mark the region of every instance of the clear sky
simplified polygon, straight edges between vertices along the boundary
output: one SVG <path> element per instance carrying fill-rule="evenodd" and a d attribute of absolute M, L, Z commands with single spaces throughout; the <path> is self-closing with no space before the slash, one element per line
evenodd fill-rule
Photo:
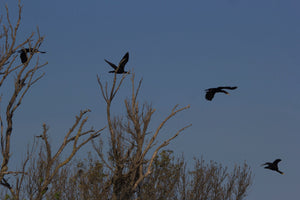
<path fill-rule="evenodd" d="M 300 81 L 300 25 L 300 2 L 296 0 L 192 0 L 185 1 L 173 0 L 159 1 L 117 0 L 113 1 L 95 0 L 86 1 L 78 0 L 67 1 L 55 0 L 32 0 L 24 2 L 23 15 L 19 36 L 22 40 L 39 26 L 40 32 L 47 37 L 40 49 L 48 52 L 40 56 L 40 60 L 50 62 L 45 69 L 46 75 L 38 84 L 33 87 L 15 116 L 15 125 L 13 139 L 16 144 L 12 156 L 18 156 L 35 135 L 41 134 L 43 121 L 49 125 L 51 138 L 54 143 L 58 142 L 74 121 L 74 116 L 82 109 L 91 108 L 90 124 L 97 128 L 102 128 L 105 124 L 105 105 L 100 93 L 96 77 L 97 73 L 105 81 L 110 81 L 113 75 L 107 73 L 111 68 L 105 63 L 104 58 L 117 64 L 127 50 L 131 54 L 126 69 L 134 70 L 137 80 L 143 77 L 143 82 L 140 100 L 150 102 L 157 110 L 152 128 L 153 131 L 158 120 L 166 116 L 174 105 L 191 105 L 191 109 L 177 116 L 163 131 L 164 137 L 172 134 L 175 130 L 189 123 L 194 125 L 169 146 L 178 156 L 183 152 L 188 162 L 192 163 L 193 156 L 199 157 L 203 156 L 205 160 L 213 160 L 232 167 L 235 163 L 242 164 L 245 160 L 252 168 L 255 178 L 247 199 L 252 200 L 268 199 L 277 200 L 298 198 L 300 185 L 299 160 L 300 144 L 300 95 L 299 91 Z M 204 99 L 204 89 L 223 85 L 238 86 L 237 90 L 231 92 L 231 95 L 217 94 L 211 103 Z M 284 176 L 259 166 L 266 161 L 271 161 L 281 157 L 280 169 L 286 174 Z M 122 100 L 129 95 L 130 81 L 127 77 L 115 105 L 117 110 L 123 106 Z M 0 0 L 2 14 L 4 2 L 8 3 L 12 15 L 16 16 L 16 1 Z"/>

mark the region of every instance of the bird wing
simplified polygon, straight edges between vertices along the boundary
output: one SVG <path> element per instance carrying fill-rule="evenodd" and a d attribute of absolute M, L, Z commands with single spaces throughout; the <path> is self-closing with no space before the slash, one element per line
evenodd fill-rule
<path fill-rule="evenodd" d="M 124 70 L 124 68 L 129 59 L 129 52 L 126 52 L 126 53 L 123 57 L 119 63 L 119 68 L 122 70 Z"/>
<path fill-rule="evenodd" d="M 236 86 L 232 87 L 228 86 L 222 86 L 224 87 L 219 87 L 217 88 L 221 90 L 224 89 L 228 89 L 233 90 L 237 88 Z"/>
<path fill-rule="evenodd" d="M 281 159 L 277 159 L 272 163 L 276 165 L 281 161 Z"/>
<path fill-rule="evenodd" d="M 41 51 L 37 50 L 39 49 L 29 48 L 31 49 L 27 48 L 27 50 L 26 48 L 27 52 L 36 53 L 47 53 L 43 51 Z"/>
<path fill-rule="evenodd" d="M 114 64 L 110 62 L 105 59 L 104 58 L 105 62 L 106 62 L 113 68 L 116 70 L 117 68 L 118 67 Z"/>
<path fill-rule="evenodd" d="M 215 94 L 215 92 L 213 91 L 207 90 L 205 97 L 207 100 L 211 101 L 213 98 Z"/>
<path fill-rule="evenodd" d="M 220 90 L 217 92 L 221 92 L 224 93 L 228 95 L 230 93 L 224 90 Z"/>
<path fill-rule="evenodd" d="M 271 165 L 273 163 L 267 162 L 261 165 L 262 166 L 267 165 Z"/>

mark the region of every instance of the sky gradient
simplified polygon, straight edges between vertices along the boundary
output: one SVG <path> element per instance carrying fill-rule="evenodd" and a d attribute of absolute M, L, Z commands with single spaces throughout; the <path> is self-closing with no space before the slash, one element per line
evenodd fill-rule
<path fill-rule="evenodd" d="M 300 144 L 300 95 L 299 91 L 300 81 L 300 41 L 299 10 L 300 2 L 295 0 L 222 0 L 160 1 L 156 0 L 144 2 L 135 0 L 123 1 L 85 1 L 31 0 L 24 3 L 19 36 L 20 42 L 39 26 L 40 33 L 47 37 L 39 49 L 48 53 L 38 56 L 41 62 L 50 62 L 45 69 L 46 75 L 27 95 L 20 109 L 15 116 L 15 126 L 12 140 L 17 147 L 12 150 L 14 157 L 23 152 L 33 136 L 41 134 L 43 122 L 50 126 L 50 137 L 53 142 L 60 140 L 72 124 L 75 115 L 82 109 L 88 108 L 92 110 L 89 116 L 90 124 L 99 129 L 105 126 L 105 104 L 100 92 L 96 76 L 99 75 L 103 81 L 111 81 L 114 74 L 107 74 L 111 69 L 104 59 L 117 64 L 126 52 L 130 54 L 126 69 L 135 71 L 136 81 L 143 78 L 140 101 L 151 103 L 156 110 L 152 128 L 169 113 L 174 105 L 191 105 L 190 109 L 178 115 L 163 131 L 164 137 L 170 136 L 175 130 L 190 123 L 194 124 L 169 146 L 178 156 L 183 152 L 188 162 L 192 163 L 193 156 L 202 157 L 207 161 L 213 160 L 232 167 L 245 161 L 251 166 L 255 176 L 247 200 L 273 199 L 271 200 L 298 199 L 300 185 L 299 160 Z M 204 90 L 209 87 L 228 86 L 239 86 L 229 95 L 217 94 L 211 103 L 204 99 Z M 124 109 L 123 100 L 130 95 L 130 79 L 128 76 L 114 105 L 115 111 Z M 279 167 L 286 175 L 263 169 L 260 164 L 280 158 Z M 0 12 L 3 13 L 4 3 L 8 4 L 13 19 L 17 17 L 16 1 L 0 0 L 1 6 Z"/>

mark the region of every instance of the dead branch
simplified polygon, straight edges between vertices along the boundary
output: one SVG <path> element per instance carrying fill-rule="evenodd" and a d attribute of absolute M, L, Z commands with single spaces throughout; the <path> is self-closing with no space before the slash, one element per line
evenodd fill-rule
<path fill-rule="evenodd" d="M 46 151 L 45 176 L 43 179 L 43 182 L 36 196 L 36 199 L 41 199 L 45 193 L 46 189 L 53 179 L 57 174 L 62 167 L 68 163 L 69 163 L 76 153 L 80 149 L 86 144 L 95 138 L 100 137 L 100 132 L 104 130 L 105 127 L 99 130 L 95 130 L 91 128 L 86 131 L 83 130 L 88 118 L 86 115 L 91 110 L 85 110 L 81 111 L 79 115 L 74 118 L 76 118 L 74 123 L 67 133 L 66 133 L 65 137 L 60 146 L 54 155 L 52 157 L 52 152 L 50 144 L 48 141 L 47 132 L 50 129 L 43 123 L 43 132 L 42 136 Z M 72 146 L 72 150 L 66 158 L 61 161 L 59 159 L 64 149 L 66 149 L 69 144 L 73 144 Z M 72 136 L 76 129 L 78 129 L 75 135 L 76 136 Z M 82 137 L 88 135 L 88 137 L 84 139 Z"/>
<path fill-rule="evenodd" d="M 1 132 L 1 148 L 2 160 L 0 172 L 0 179 L 4 185 L 10 190 L 12 194 L 15 198 L 19 191 L 15 191 L 9 187 L 9 182 L 3 177 L 10 174 L 19 174 L 19 172 L 9 171 L 8 168 L 8 164 L 10 159 L 11 137 L 13 126 L 13 117 L 15 112 L 21 104 L 23 99 L 33 85 L 45 75 L 37 75 L 40 69 L 44 67 L 47 63 L 40 65 L 38 59 L 35 65 L 29 65 L 34 52 L 30 55 L 26 63 L 16 65 L 17 55 L 14 55 L 17 51 L 19 49 L 26 45 L 32 46 L 37 49 L 43 41 L 44 37 L 40 35 L 37 28 L 38 36 L 33 46 L 31 43 L 33 40 L 34 33 L 32 33 L 22 42 L 16 45 L 17 35 L 21 21 L 22 8 L 21 1 L 19 0 L 18 5 L 18 17 L 15 25 L 11 21 L 8 7 L 6 4 L 6 23 L 2 19 L 0 21 L 2 29 L 0 37 L 0 49 L 1 53 L 0 58 L 0 87 L 2 87 L 4 82 L 15 72 L 16 76 L 14 86 L 11 97 L 9 98 L 6 108 L 5 116 L 6 120 L 3 120 L 2 116 L 0 116 Z M 21 176 L 25 175 L 24 171 L 20 172 Z"/>
<path fill-rule="evenodd" d="M 132 90 L 131 98 L 125 100 L 126 113 L 127 121 L 124 123 L 120 118 L 112 118 L 111 113 L 111 104 L 121 85 L 125 77 L 124 75 L 118 83 L 115 74 L 113 80 L 112 86 L 109 92 L 107 82 L 104 87 L 100 80 L 99 76 L 97 76 L 102 95 L 106 103 L 107 111 L 107 121 L 109 129 L 110 146 L 111 148 L 109 159 L 110 163 L 105 159 L 103 154 L 99 148 L 94 147 L 98 155 L 105 165 L 111 172 L 113 176 L 111 182 L 113 186 L 113 194 L 112 199 L 126 199 L 134 193 L 139 185 L 151 172 L 153 161 L 161 149 L 166 146 L 182 132 L 191 125 L 186 126 L 178 131 L 170 138 L 162 142 L 159 146 L 154 149 L 154 153 L 150 156 L 150 161 L 147 160 L 148 153 L 155 145 L 158 140 L 157 138 L 161 130 L 167 122 L 178 113 L 189 108 L 189 106 L 177 109 L 177 105 L 173 108 L 172 112 L 166 117 L 158 127 L 155 132 L 150 138 L 150 141 L 145 145 L 147 138 L 148 127 L 155 110 L 149 105 L 144 104 L 140 107 L 138 100 L 138 96 L 141 86 L 142 80 L 139 81 L 137 88 L 136 89 L 134 81 L 135 75 L 133 74 L 131 78 Z"/>

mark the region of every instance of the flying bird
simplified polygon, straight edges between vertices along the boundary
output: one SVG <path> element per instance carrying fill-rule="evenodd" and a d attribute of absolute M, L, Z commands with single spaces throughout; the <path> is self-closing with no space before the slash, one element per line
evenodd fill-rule
<path fill-rule="evenodd" d="M 129 73 L 126 71 L 124 71 L 124 68 L 129 59 L 129 53 L 127 52 L 123 57 L 119 63 L 119 65 L 117 66 L 114 64 L 110 62 L 105 59 L 104 58 L 105 62 L 106 62 L 113 68 L 115 69 L 113 71 L 109 71 L 109 73 L 115 73 L 120 74 Z"/>
<path fill-rule="evenodd" d="M 276 171 L 281 174 L 285 174 L 283 172 L 278 169 L 278 163 L 282 160 L 280 159 L 276 159 L 273 163 L 267 162 L 261 165 L 261 166 L 268 165 L 263 168 L 269 169 L 275 171 Z"/>
<path fill-rule="evenodd" d="M 223 89 L 228 89 L 233 90 L 237 88 L 235 85 L 235 87 L 231 87 L 225 86 L 227 87 L 223 87 L 211 88 L 205 90 L 206 92 L 205 98 L 210 101 L 214 98 L 215 93 L 219 93 L 221 92 L 226 94 L 229 95 L 229 93 Z"/>
<path fill-rule="evenodd" d="M 38 49 L 30 48 L 24 48 L 18 51 L 19 54 L 20 52 L 20 58 L 22 63 L 28 62 L 26 61 L 28 60 L 27 53 L 47 53 L 43 51 L 39 51 Z"/>

